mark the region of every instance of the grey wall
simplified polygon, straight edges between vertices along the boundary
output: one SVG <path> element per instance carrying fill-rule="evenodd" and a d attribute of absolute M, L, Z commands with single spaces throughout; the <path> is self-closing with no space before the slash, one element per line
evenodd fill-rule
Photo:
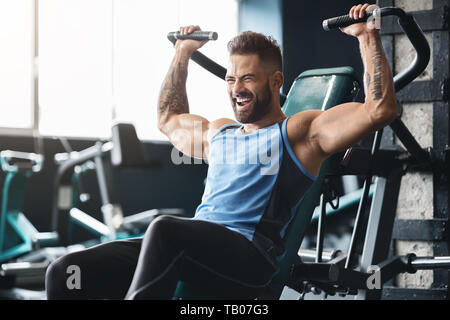
<path fill-rule="evenodd" d="M 431 172 L 429 173 L 408 173 L 403 177 L 398 201 L 396 216 L 397 220 L 417 222 L 422 221 L 428 221 L 432 223 L 434 219 L 448 218 L 448 186 L 438 186 L 446 181 Z M 442 151 L 442 146 L 448 145 L 448 110 L 448 97 L 446 102 L 438 102 L 443 99 L 436 97 L 419 99 L 420 95 L 414 97 L 402 96 L 404 112 L 402 119 L 422 147 L 433 147 L 439 155 Z M 427 28 L 424 33 L 431 50 L 430 62 L 424 72 L 414 81 L 417 83 L 439 81 L 441 77 L 448 77 L 448 30 L 439 30 L 439 28 Z M 413 253 L 419 256 L 435 256 L 448 255 L 448 245 L 440 239 L 432 241 L 417 234 L 408 236 L 409 239 L 394 239 L 394 254 L 401 255 Z M 414 290 L 448 288 L 448 272 L 444 271 L 423 270 L 413 274 L 401 274 L 396 279 L 396 286 L 403 289 Z M 393 55 L 394 75 L 400 71 L 413 61 L 415 52 L 406 36 L 402 34 L 394 34 L 393 39 Z M 392 4 L 409 12 L 429 12 L 444 5 L 448 5 L 448 1 L 418 0 L 395 0 Z M 440 53 L 435 50 L 445 43 L 447 48 Z M 397 144 L 402 145 L 396 137 L 393 141 Z M 438 126 L 443 121 L 444 129 Z M 447 133 L 439 131 L 445 129 Z M 442 106 L 446 106 L 443 110 Z"/>

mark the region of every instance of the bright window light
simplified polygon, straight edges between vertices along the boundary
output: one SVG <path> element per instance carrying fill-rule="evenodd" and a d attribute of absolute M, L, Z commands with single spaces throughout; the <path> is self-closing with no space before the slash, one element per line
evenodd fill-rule
<path fill-rule="evenodd" d="M 111 116 L 111 77 L 112 73 L 111 60 L 111 34 L 112 14 L 110 0 L 40 0 L 39 5 L 39 82 L 40 130 L 41 134 L 46 135 L 80 136 L 103 137 L 109 136 Z"/>
<path fill-rule="evenodd" d="M 31 128 L 33 124 L 33 50 L 33 2 L 29 0 L 0 0 L 0 113 L 0 127 Z"/>
<path fill-rule="evenodd" d="M 177 30 L 181 25 L 196 24 L 204 30 L 219 32 L 219 39 L 206 44 L 200 51 L 226 67 L 228 58 L 226 44 L 237 32 L 237 0 L 172 0 L 158 1 L 136 0 L 39 0 L 39 76 L 40 132 L 45 135 L 56 135 L 84 137 L 109 137 L 111 120 L 133 122 L 141 139 L 167 140 L 156 128 L 157 104 L 160 88 L 174 54 L 173 46 L 166 38 L 168 32 Z M 225 83 L 192 62 L 189 68 L 187 89 L 191 113 L 201 115 L 210 120 L 224 117 L 233 118 L 232 108 L 226 93 Z"/>

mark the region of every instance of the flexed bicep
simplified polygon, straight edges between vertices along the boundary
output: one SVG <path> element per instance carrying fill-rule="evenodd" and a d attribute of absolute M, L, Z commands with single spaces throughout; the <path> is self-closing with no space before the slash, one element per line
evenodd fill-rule
<path fill-rule="evenodd" d="M 186 155 L 191 157 L 207 159 L 208 148 L 209 146 L 207 136 L 210 125 L 210 123 L 207 119 L 197 115 L 189 114 L 180 114 L 178 115 L 172 115 L 167 121 L 165 129 L 165 133 L 174 147 Z"/>
<path fill-rule="evenodd" d="M 353 102 L 341 104 L 323 112 L 311 121 L 310 129 L 308 134 L 310 138 L 317 146 L 320 151 L 325 155 L 330 155 L 336 152 L 342 151 L 354 145 L 364 138 L 368 134 L 378 129 L 364 104 L 360 103 Z"/>

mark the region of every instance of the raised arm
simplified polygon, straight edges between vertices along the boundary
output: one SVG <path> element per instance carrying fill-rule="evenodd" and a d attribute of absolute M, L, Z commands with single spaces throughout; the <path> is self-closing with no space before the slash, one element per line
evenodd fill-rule
<path fill-rule="evenodd" d="M 326 111 L 306 111 L 298 114 L 289 119 L 287 128 L 289 139 L 301 161 L 311 168 L 311 171 L 318 171 L 318 164 L 331 154 L 351 147 L 368 134 L 379 130 L 394 120 L 397 114 L 397 107 L 393 82 L 392 74 L 382 46 L 379 31 L 365 23 L 360 23 L 341 29 L 345 33 L 355 37 L 359 40 L 360 50 L 365 70 L 364 81 L 366 90 L 365 103 L 346 103 L 332 108 Z M 369 4 L 353 6 L 349 13 L 352 18 L 362 17 L 367 8 L 372 9 Z M 306 155 L 300 149 L 305 147 L 309 151 Z"/>
<path fill-rule="evenodd" d="M 158 106 L 158 129 L 165 134 L 176 148 L 187 155 L 198 158 L 207 158 L 209 146 L 209 136 L 223 124 L 232 121 L 228 119 L 221 119 L 211 122 L 203 117 L 189 113 L 189 106 L 186 89 L 186 84 L 189 60 L 193 52 L 203 46 L 205 42 L 190 40 L 178 40 L 175 46 L 175 55 L 162 85 L 159 97 Z M 196 30 L 200 30 L 199 26 L 190 26 L 180 28 L 181 34 L 188 34 Z"/>

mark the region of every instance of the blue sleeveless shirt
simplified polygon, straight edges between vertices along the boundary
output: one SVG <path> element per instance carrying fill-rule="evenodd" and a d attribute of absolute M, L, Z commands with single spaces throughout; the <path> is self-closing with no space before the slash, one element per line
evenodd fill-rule
<path fill-rule="evenodd" d="M 243 124 L 238 123 L 228 124 L 221 127 L 211 139 L 208 160 L 209 165 L 205 188 L 201 203 L 197 209 L 193 219 L 204 220 L 220 224 L 241 234 L 254 243 L 257 248 L 274 264 L 284 252 L 284 246 L 282 240 L 287 227 L 304 195 L 316 177 L 307 171 L 296 157 L 288 141 L 286 129 L 287 118 L 283 121 L 249 134 L 242 133 Z"/>

